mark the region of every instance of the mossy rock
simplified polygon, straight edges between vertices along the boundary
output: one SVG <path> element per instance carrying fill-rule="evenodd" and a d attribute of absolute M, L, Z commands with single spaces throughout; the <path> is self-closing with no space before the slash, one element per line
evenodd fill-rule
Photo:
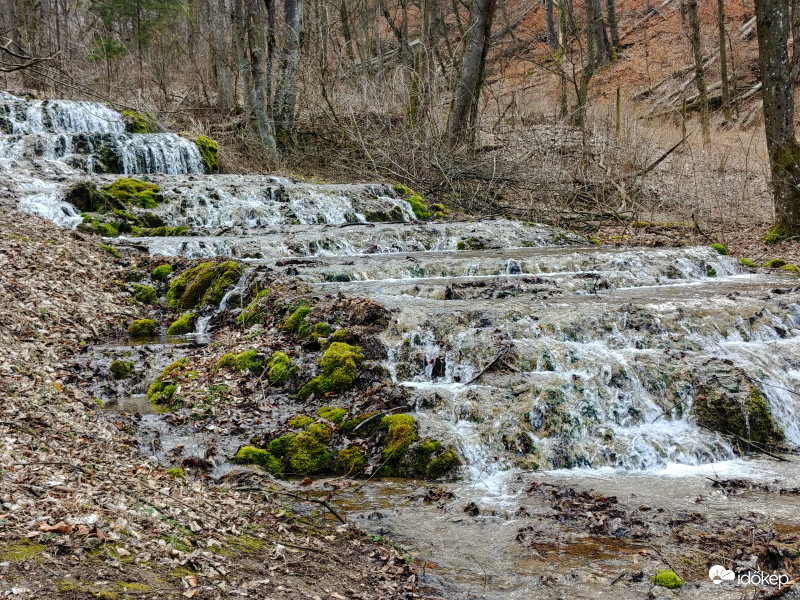
<path fill-rule="evenodd" d="M 129 378 L 135 372 L 135 367 L 133 362 L 124 362 L 116 358 L 110 365 L 109 370 L 112 376 L 116 380 L 121 380 Z"/>
<path fill-rule="evenodd" d="M 694 413 L 699 425 L 724 434 L 732 434 L 743 440 L 770 445 L 784 441 L 784 434 L 774 421 L 765 397 L 756 386 L 750 385 L 747 396 L 742 399 L 742 394 L 738 394 L 722 389 L 709 390 L 704 396 L 700 396 L 695 400 Z"/>
<path fill-rule="evenodd" d="M 119 252 L 113 247 L 108 245 L 100 244 L 100 249 L 101 249 L 105 252 L 113 257 L 118 259 L 122 257 L 121 256 Z"/>
<path fill-rule="evenodd" d="M 290 444 L 297 434 L 293 433 L 286 434 L 270 441 L 268 448 L 273 455 L 280 458 L 284 457 L 288 451 Z"/>
<path fill-rule="evenodd" d="M 119 205 L 133 204 L 146 209 L 155 208 L 159 203 L 165 201 L 160 192 L 159 186 L 135 178 L 123 177 L 110 184 L 102 187 L 102 191 L 108 194 L 116 200 Z"/>
<path fill-rule="evenodd" d="M 793 264 L 786 264 L 779 268 L 780 269 L 787 272 L 794 273 L 800 273 L 800 268 L 797 266 Z"/>
<path fill-rule="evenodd" d="M 313 436 L 319 441 L 324 444 L 330 442 L 332 435 L 331 429 L 326 424 L 319 422 L 321 423 L 313 423 L 306 427 L 305 431 L 309 434 Z"/>
<path fill-rule="evenodd" d="M 155 321 L 148 319 L 143 319 L 139 320 L 136 320 L 129 326 L 128 331 L 131 338 L 138 339 L 142 339 L 151 338 L 155 335 L 157 327 Z"/>
<path fill-rule="evenodd" d="M 779 258 L 775 258 L 768 261 L 764 264 L 765 267 L 772 268 L 780 268 L 786 265 L 788 263 L 784 260 Z"/>
<path fill-rule="evenodd" d="M 351 388 L 357 376 L 357 368 L 364 358 L 360 348 L 339 342 L 335 342 L 330 344 L 320 361 L 322 368 L 322 373 L 305 384 L 298 393 L 298 398 L 304 399 L 313 394 L 320 396 L 330 392 L 342 392 Z"/>
<path fill-rule="evenodd" d="M 205 163 L 207 172 L 211 174 L 220 172 L 218 157 L 218 143 L 212 139 L 201 135 L 196 138 L 195 142 Z"/>
<path fill-rule="evenodd" d="M 381 420 L 376 417 L 379 413 L 373 412 L 354 417 L 350 419 L 343 421 L 339 427 L 339 431 L 343 434 L 349 436 L 355 436 L 363 438 L 367 438 L 380 428 Z M 360 427 L 359 426 L 369 418 L 369 422 Z"/>
<path fill-rule="evenodd" d="M 193 332 L 197 316 L 193 313 L 186 313 L 171 324 L 167 330 L 167 334 L 175 336 L 188 334 Z"/>
<path fill-rule="evenodd" d="M 227 287 L 237 281 L 241 273 L 241 267 L 232 260 L 219 263 L 207 262 L 201 263 L 185 271 L 170 282 L 166 295 L 167 303 L 169 307 L 182 310 L 192 310 L 204 305 L 218 306 L 224 294 Z"/>
<path fill-rule="evenodd" d="M 387 415 L 381 419 L 381 429 L 386 432 L 386 438 L 382 452 L 382 456 L 385 461 L 398 463 L 403 458 L 410 445 L 418 439 L 417 427 L 416 421 L 413 416 L 405 414 Z"/>
<path fill-rule="evenodd" d="M 127 132 L 137 134 L 145 134 L 154 133 L 153 128 L 151 125 L 151 120 L 146 116 L 131 110 L 126 110 L 122 113 L 125 123 Z"/>
<path fill-rule="evenodd" d="M 238 354 L 235 359 L 235 365 L 238 371 L 248 370 L 255 374 L 260 374 L 263 369 L 263 360 L 256 349 L 250 349 Z"/>
<path fill-rule="evenodd" d="M 327 406 L 322 406 L 317 412 L 318 416 L 331 422 L 338 425 L 342 422 L 347 413 L 347 409 Z"/>
<path fill-rule="evenodd" d="M 298 333 L 305 324 L 306 317 L 310 314 L 312 309 L 307 306 L 300 306 L 284 321 L 281 327 L 284 331 L 291 333 Z"/>
<path fill-rule="evenodd" d="M 260 466 L 277 476 L 282 476 L 283 472 L 283 468 L 279 460 L 272 455 L 269 451 L 251 446 L 242 446 L 237 452 L 232 462 L 239 464 L 255 464 Z"/>
<path fill-rule="evenodd" d="M 282 385 L 291 378 L 297 377 L 297 367 L 292 367 L 290 358 L 284 352 L 278 351 L 272 355 L 267 363 L 267 377 L 271 385 L 276 386 Z"/>
<path fill-rule="evenodd" d="M 674 571 L 668 570 L 658 570 L 655 575 L 650 578 L 651 582 L 656 586 L 664 587 L 670 589 L 677 589 L 683 586 L 684 583 L 678 575 Z"/>
<path fill-rule="evenodd" d="M 418 219 L 422 220 L 431 218 L 431 214 L 425 204 L 423 198 L 412 190 L 402 185 L 395 186 L 395 191 L 405 200 L 411 205 L 412 210 Z"/>
<path fill-rule="evenodd" d="M 750 268 L 758 268 L 760 265 L 751 260 L 747 258 L 740 258 L 740 263 L 744 266 Z"/>
<path fill-rule="evenodd" d="M 330 467 L 331 457 L 325 444 L 312 434 L 305 432 L 300 432 L 289 442 L 286 454 L 286 462 L 292 474 L 301 475 L 310 475 L 326 471 Z"/>
<path fill-rule="evenodd" d="M 217 364 L 217 368 L 231 368 L 236 366 L 236 355 L 232 353 L 226 353 L 218 360 Z"/>
<path fill-rule="evenodd" d="M 711 243 L 711 248 L 715 249 L 718 253 L 718 254 L 726 256 L 729 255 L 727 248 L 723 245 L 719 243 L 713 243 L 712 245 Z"/>
<path fill-rule="evenodd" d="M 154 381 L 150 386 L 147 393 L 147 397 L 150 402 L 157 405 L 171 404 L 178 387 L 174 384 L 174 376 L 187 365 L 188 360 L 185 358 L 181 358 L 168 366 Z"/>
<path fill-rule="evenodd" d="M 147 285 L 137 284 L 133 284 L 134 295 L 137 300 L 145 304 L 154 305 L 158 303 L 158 296 L 153 287 Z"/>
<path fill-rule="evenodd" d="M 776 226 L 769 230 L 765 237 L 764 242 L 767 245 L 773 245 L 782 242 L 791 240 L 795 237 L 791 232 L 786 231 L 780 227 Z"/>
<path fill-rule="evenodd" d="M 116 200 L 113 196 L 98 188 L 94 182 L 90 181 L 80 181 L 70 186 L 65 195 L 65 200 L 73 205 L 81 212 L 107 212 L 117 208 L 123 208 L 125 204 Z"/>
<path fill-rule="evenodd" d="M 341 451 L 337 456 L 336 460 L 335 469 L 336 473 L 344 476 L 355 477 L 361 473 L 366 465 L 366 456 L 360 448 L 356 447 L 352 447 Z"/>
<path fill-rule="evenodd" d="M 298 414 L 287 422 L 288 426 L 294 429 L 304 429 L 310 425 L 314 422 L 314 418 L 302 414 Z"/>
<path fill-rule="evenodd" d="M 168 264 L 164 264 L 157 267 L 152 271 L 152 278 L 157 281 L 166 282 L 169 278 L 173 270 L 172 266 Z"/>

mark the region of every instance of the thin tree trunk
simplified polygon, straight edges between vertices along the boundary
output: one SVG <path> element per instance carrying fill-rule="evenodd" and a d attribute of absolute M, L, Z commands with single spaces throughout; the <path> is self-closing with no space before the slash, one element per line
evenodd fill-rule
<path fill-rule="evenodd" d="M 229 113 L 233 108 L 235 103 L 234 74 L 230 66 L 231 54 L 231 45 L 228 38 L 229 30 L 225 0 L 218 0 L 216 7 L 211 9 L 212 19 L 212 47 L 216 77 L 217 97 L 217 108 L 224 113 Z"/>
<path fill-rule="evenodd" d="M 613 49 L 615 52 L 619 52 L 621 46 L 618 23 L 616 12 L 616 0 L 606 0 L 609 27 Z"/>
<path fill-rule="evenodd" d="M 791 63 L 788 48 L 790 24 L 794 30 L 793 39 L 800 34 L 797 27 L 800 16 L 796 10 L 790 21 L 788 0 L 756 0 L 757 33 L 762 84 L 764 123 L 771 170 L 771 180 L 775 209 L 775 239 L 800 234 L 800 144 L 795 136 L 794 121 L 794 107 L 795 81 L 799 64 L 797 46 Z M 797 9 L 798 0 L 792 0 L 792 8 Z"/>
<path fill-rule="evenodd" d="M 555 27 L 554 14 L 554 0 L 545 0 L 546 29 L 548 45 L 551 49 L 558 49 L 558 40 Z"/>
<path fill-rule="evenodd" d="M 347 0 L 341 0 L 339 7 L 339 14 L 342 26 L 342 32 L 344 39 L 346 54 L 351 62 L 355 62 L 355 54 L 353 49 L 351 31 L 350 33 L 349 15 L 347 5 Z"/>
<path fill-rule="evenodd" d="M 602 4 L 602 0 L 593 0 L 594 27 L 595 29 L 597 57 L 601 65 L 607 65 L 612 56 L 609 42 L 603 18 Z"/>
<path fill-rule="evenodd" d="M 285 30 L 283 46 L 283 59 L 281 71 L 281 83 L 276 98 L 276 121 L 278 132 L 283 135 L 293 127 L 295 119 L 296 101 L 301 53 L 302 18 L 303 5 L 302 0 L 285 0 Z"/>
<path fill-rule="evenodd" d="M 461 70 L 448 121 L 448 142 L 452 149 L 469 139 L 477 115 L 476 107 L 479 99 L 480 91 L 490 39 L 491 25 L 495 7 L 495 0 L 473 0 L 470 18 L 470 30 L 469 39 L 461 65 Z"/>
<path fill-rule="evenodd" d="M 721 73 L 721 88 L 724 117 L 726 121 L 730 121 L 731 117 L 730 97 L 728 81 L 727 46 L 725 23 L 725 15 L 724 0 L 717 0 L 717 11 L 719 35 L 719 49 Z"/>
<path fill-rule="evenodd" d="M 590 81 L 593 76 L 595 63 L 597 34 L 597 15 L 595 12 L 595 0 L 585 0 L 586 11 L 587 15 L 586 39 L 586 56 L 579 79 L 576 83 L 577 108 L 575 114 L 576 124 L 580 127 L 582 131 L 585 131 L 587 122 L 586 115 L 588 103 L 588 89 Z"/>
<path fill-rule="evenodd" d="M 559 54 L 558 59 L 560 74 L 559 115 L 562 120 L 566 119 L 568 115 L 567 80 L 567 76 L 565 72 L 565 58 L 567 50 L 567 37 L 568 17 L 565 4 L 565 0 L 559 0 Z"/>
<path fill-rule="evenodd" d="M 700 25 L 698 10 L 699 0 L 687 0 L 687 8 L 689 24 L 690 29 L 689 34 L 695 67 L 695 81 L 698 91 L 701 110 L 701 126 L 704 145 L 708 144 L 710 140 L 710 134 L 708 108 L 708 98 L 705 77 L 703 62 L 703 54 Z"/>

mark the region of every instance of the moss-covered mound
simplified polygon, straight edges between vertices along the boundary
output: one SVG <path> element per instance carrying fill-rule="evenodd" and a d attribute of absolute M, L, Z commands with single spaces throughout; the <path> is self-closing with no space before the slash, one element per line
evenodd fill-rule
<path fill-rule="evenodd" d="M 116 358 L 110 365 L 109 370 L 112 376 L 116 380 L 121 380 L 126 379 L 134 373 L 135 368 L 133 362 L 124 362 Z"/>
<path fill-rule="evenodd" d="M 757 387 L 750 385 L 748 389 L 744 389 L 737 393 L 721 388 L 706 391 L 705 395 L 700 395 L 695 399 L 694 412 L 698 424 L 709 429 L 723 433 L 737 435 L 740 439 L 765 444 L 776 444 L 784 441 L 784 434 L 774 421 L 766 399 Z"/>
<path fill-rule="evenodd" d="M 265 303 L 262 299 L 266 298 L 270 294 L 270 289 L 258 291 L 254 300 L 245 307 L 237 317 L 237 323 L 241 326 L 246 329 L 262 321 L 266 315 L 266 308 Z"/>
<path fill-rule="evenodd" d="M 147 209 L 156 207 L 159 203 L 165 201 L 160 192 L 159 186 L 135 178 L 123 177 L 118 179 L 109 185 L 103 186 L 102 190 L 123 205 L 132 204 Z"/>
<path fill-rule="evenodd" d="M 134 295 L 137 300 L 145 304 L 149 304 L 153 305 L 158 303 L 158 296 L 153 288 L 149 285 L 133 284 Z"/>
<path fill-rule="evenodd" d="M 148 319 L 142 319 L 140 320 L 136 320 L 129 326 L 128 331 L 131 338 L 140 339 L 152 338 L 155 334 L 157 327 L 155 321 Z"/>
<path fill-rule="evenodd" d="M 151 126 L 151 119 L 144 115 L 135 111 L 130 110 L 126 110 L 122 113 L 125 123 L 127 132 L 138 134 L 148 134 L 154 132 L 154 127 Z"/>
<path fill-rule="evenodd" d="M 167 330 L 167 335 L 184 335 L 193 332 L 197 316 L 193 313 L 186 313 L 171 324 Z"/>
<path fill-rule="evenodd" d="M 330 392 L 342 392 L 352 387 L 357 375 L 357 367 L 363 360 L 363 355 L 359 347 L 340 342 L 332 342 L 321 359 L 322 373 L 305 384 L 298 393 L 298 397 L 302 399 L 306 398 L 313 394 L 320 396 Z"/>
<path fill-rule="evenodd" d="M 157 267 L 152 271 L 152 278 L 157 281 L 160 281 L 164 282 L 168 280 L 172 272 L 172 266 L 168 264 L 164 264 Z"/>
<path fill-rule="evenodd" d="M 180 275 L 172 279 L 166 294 L 167 303 L 171 308 L 183 310 L 192 310 L 204 305 L 219 305 L 227 287 L 238 280 L 242 270 L 239 265 L 231 260 L 219 263 L 207 262 L 201 263 L 185 271 Z"/>
<path fill-rule="evenodd" d="M 677 589 L 683 586 L 684 582 L 680 578 L 674 571 L 668 570 L 658 570 L 655 575 L 650 578 L 652 583 L 656 586 L 664 587 L 670 589 Z"/>
<path fill-rule="evenodd" d="M 424 202 L 423 198 L 412 190 L 402 185 L 395 186 L 395 191 L 405 200 L 410 204 L 413 211 L 417 218 L 421 220 L 430 219 L 431 214 Z"/>
<path fill-rule="evenodd" d="M 258 465 L 278 476 L 282 476 L 283 472 L 282 463 L 266 450 L 261 449 L 250 446 L 242 446 L 237 452 L 232 462 L 239 464 L 253 464 Z"/>
<path fill-rule="evenodd" d="M 168 366 L 154 381 L 150 386 L 147 393 L 147 397 L 150 402 L 157 405 L 164 405 L 172 403 L 177 390 L 176 379 L 180 371 L 187 365 L 187 358 L 182 358 Z"/>
<path fill-rule="evenodd" d="M 196 138 L 195 142 L 204 160 L 208 174 L 219 173 L 220 169 L 219 170 L 218 152 L 219 148 L 217 142 L 210 138 L 201 135 Z"/>
<path fill-rule="evenodd" d="M 111 195 L 102 190 L 98 189 L 95 183 L 91 181 L 79 181 L 71 186 L 67 191 L 65 195 L 65 201 L 72 203 L 80 212 L 105 212 L 121 207 Z"/>

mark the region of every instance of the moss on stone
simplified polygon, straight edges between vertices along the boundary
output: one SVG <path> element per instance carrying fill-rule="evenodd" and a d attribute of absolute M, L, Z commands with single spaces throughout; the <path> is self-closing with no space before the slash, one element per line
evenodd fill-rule
<path fill-rule="evenodd" d="M 751 268 L 757 268 L 761 265 L 759 265 L 753 261 L 747 258 L 739 258 L 740 262 L 743 266 Z"/>
<path fill-rule="evenodd" d="M 292 433 L 286 434 L 270 441 L 268 448 L 273 455 L 281 458 L 285 456 L 288 451 L 290 444 L 297 434 Z"/>
<path fill-rule="evenodd" d="M 406 186 L 400 185 L 395 186 L 395 191 L 408 202 L 417 218 L 421 220 L 430 218 L 430 213 L 426 206 L 422 197 Z"/>
<path fill-rule="evenodd" d="M 457 241 L 457 250 L 482 250 L 486 248 L 486 246 L 484 242 L 475 238 L 466 238 L 468 239 Z"/>
<path fill-rule="evenodd" d="M 291 441 L 288 446 L 286 457 L 287 463 L 293 474 L 300 475 L 309 475 L 318 473 L 324 471 L 329 467 L 331 459 L 330 455 L 324 443 L 319 441 L 313 434 L 302 432 L 296 435 Z"/>
<path fill-rule="evenodd" d="M 335 342 L 330 345 L 321 359 L 322 373 L 305 384 L 298 393 L 298 397 L 303 399 L 313 394 L 321 396 L 329 392 L 342 392 L 352 387 L 357 375 L 357 367 L 363 360 L 363 355 L 360 348 L 339 342 Z"/>
<path fill-rule="evenodd" d="M 709 391 L 703 396 L 696 399 L 694 410 L 698 425 L 726 434 L 732 434 L 743 440 L 748 440 L 764 444 L 774 444 L 784 441 L 784 434 L 775 423 L 765 398 L 758 388 L 751 384 L 747 397 L 743 399 L 739 396 L 724 389 Z"/>
<path fill-rule="evenodd" d="M 219 173 L 218 149 L 219 151 L 218 143 L 212 139 L 201 135 L 196 138 L 195 142 L 204 160 L 206 167 L 207 173 Z"/>
<path fill-rule="evenodd" d="M 186 313 L 171 324 L 167 330 L 167 335 L 182 335 L 194 332 L 195 323 L 197 318 L 194 313 Z"/>
<path fill-rule="evenodd" d="M 684 582 L 680 578 L 674 571 L 668 570 L 658 570 L 655 575 L 650 578 L 652 583 L 656 586 L 664 587 L 670 589 L 677 589 L 683 586 Z"/>
<path fill-rule="evenodd" d="M 437 479 L 461 464 L 460 458 L 454 449 L 450 448 L 440 453 L 431 460 L 426 467 L 425 476 L 430 479 Z"/>
<path fill-rule="evenodd" d="M 181 358 L 168 366 L 154 381 L 150 386 L 147 393 L 148 400 L 153 404 L 162 405 L 171 403 L 177 390 L 177 386 L 174 384 L 173 380 L 176 373 L 186 366 L 188 360 L 185 358 Z"/>
<path fill-rule="evenodd" d="M 236 355 L 232 353 L 226 353 L 218 360 L 217 364 L 217 368 L 236 367 Z"/>
<path fill-rule="evenodd" d="M 299 414 L 294 417 L 287 422 L 288 426 L 294 429 L 304 429 L 314 422 L 313 418 L 303 414 Z"/>
<path fill-rule="evenodd" d="M 130 133 L 139 134 L 148 134 L 153 132 L 150 121 L 146 116 L 131 110 L 125 110 L 122 114 L 126 124 L 126 131 Z"/>
<path fill-rule="evenodd" d="M 347 409 L 327 406 L 322 406 L 317 412 L 318 416 L 331 422 L 338 425 L 343 421 L 344 417 L 347 413 Z"/>
<path fill-rule="evenodd" d="M 769 230 L 765 237 L 764 243 L 768 245 L 773 245 L 785 241 L 787 241 L 793 238 L 793 235 L 789 232 L 785 231 L 782 227 L 776 226 Z"/>
<path fill-rule="evenodd" d="M 711 243 L 711 248 L 715 249 L 720 255 L 725 255 L 726 257 L 729 253 L 726 247 L 723 245 L 719 243 L 713 243 L 712 245 Z"/>
<path fill-rule="evenodd" d="M 240 371 L 248 370 L 257 374 L 263 370 L 263 360 L 259 355 L 258 351 L 254 349 L 250 349 L 238 354 L 235 359 L 235 366 Z"/>
<path fill-rule="evenodd" d="M 319 441 L 326 444 L 330 441 L 332 436 L 332 432 L 330 428 L 323 423 L 313 423 L 306 428 L 306 432 L 315 437 Z"/>
<path fill-rule="evenodd" d="M 780 268 L 786 265 L 788 263 L 784 260 L 779 258 L 775 258 L 768 261 L 763 265 L 770 268 Z"/>
<path fill-rule="evenodd" d="M 297 368 L 291 366 L 291 359 L 283 352 L 277 350 L 270 358 L 267 364 L 267 376 L 270 384 L 276 386 L 281 385 L 286 382 L 289 378 L 296 376 Z"/>
<path fill-rule="evenodd" d="M 165 282 L 168 280 L 173 270 L 172 266 L 168 264 L 164 264 L 157 267 L 152 271 L 152 278 L 155 280 Z"/>
<path fill-rule="evenodd" d="M 118 259 L 122 257 L 121 256 L 119 252 L 113 247 L 108 245 L 100 244 L 100 249 L 101 249 L 105 252 L 113 257 Z"/>
<path fill-rule="evenodd" d="M 121 208 L 120 204 L 110 195 L 104 191 L 97 188 L 96 184 L 91 181 L 79 181 L 71 186 L 65 194 L 65 200 L 74 205 L 80 212 L 106 212 L 116 208 Z"/>
<path fill-rule="evenodd" d="M 306 318 L 312 310 L 309 306 L 300 306 L 284 321 L 281 327 L 284 331 L 292 333 L 298 333 Z"/>
<path fill-rule="evenodd" d="M 348 329 L 340 329 L 330 334 L 329 340 L 331 343 L 336 342 L 346 342 L 349 335 Z"/>
<path fill-rule="evenodd" d="M 166 469 L 165 472 L 167 475 L 173 479 L 185 479 L 185 474 L 183 468 L 173 468 L 169 469 Z"/>
<path fill-rule="evenodd" d="M 781 270 L 793 273 L 800 273 L 800 268 L 793 264 L 787 264 L 780 267 Z"/>
<path fill-rule="evenodd" d="M 131 338 L 139 339 L 152 338 L 155 334 L 157 326 L 154 320 L 148 319 L 142 319 L 140 320 L 136 320 L 129 326 L 128 331 Z"/>
<path fill-rule="evenodd" d="M 331 333 L 331 328 L 328 324 L 324 323 L 318 323 L 314 325 L 309 337 L 315 340 L 322 337 L 328 337 Z"/>
<path fill-rule="evenodd" d="M 394 462 L 399 462 L 404 456 L 409 447 L 418 437 L 416 421 L 413 416 L 405 414 L 387 415 L 381 419 L 381 429 L 386 432 L 386 440 L 382 452 L 383 460 Z"/>
<path fill-rule="evenodd" d="M 137 300 L 145 304 L 149 304 L 153 305 L 158 303 L 158 296 L 153 287 L 147 285 L 137 284 L 133 284 L 134 295 Z"/>
<path fill-rule="evenodd" d="M 269 451 L 251 446 L 243 446 L 238 451 L 233 460 L 236 464 L 256 464 L 266 469 L 277 476 L 281 476 L 283 471 L 280 461 L 272 455 Z"/>
<path fill-rule="evenodd" d="M 226 261 L 221 263 L 203 262 L 185 271 L 171 281 L 166 294 L 167 304 L 172 308 L 186 310 L 191 310 L 206 304 L 215 306 L 219 305 L 227 286 L 235 282 L 240 277 L 240 266 L 232 261 Z"/>
<path fill-rule="evenodd" d="M 110 184 L 102 187 L 102 191 L 108 194 L 115 199 L 122 205 L 130 204 L 134 204 L 142 208 L 148 209 L 155 208 L 164 199 L 160 192 L 159 186 L 134 178 L 122 177 Z"/>
<path fill-rule="evenodd" d="M 341 451 L 338 455 L 336 461 L 335 469 L 338 474 L 351 477 L 355 477 L 362 472 L 366 464 L 366 457 L 363 451 L 357 447 L 352 447 Z"/>
<path fill-rule="evenodd" d="M 116 358 L 110 365 L 109 370 L 112 376 L 116 380 L 122 380 L 131 376 L 134 372 L 135 367 L 133 362 L 124 362 Z"/>

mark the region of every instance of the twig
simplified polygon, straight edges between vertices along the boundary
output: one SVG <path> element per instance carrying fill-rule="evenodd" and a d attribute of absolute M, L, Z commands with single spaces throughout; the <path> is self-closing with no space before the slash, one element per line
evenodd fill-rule
<path fill-rule="evenodd" d="M 511 346 L 507 346 L 490 362 L 476 375 L 469 381 L 464 385 L 470 385 L 478 379 L 502 357 L 507 353 Z"/>

